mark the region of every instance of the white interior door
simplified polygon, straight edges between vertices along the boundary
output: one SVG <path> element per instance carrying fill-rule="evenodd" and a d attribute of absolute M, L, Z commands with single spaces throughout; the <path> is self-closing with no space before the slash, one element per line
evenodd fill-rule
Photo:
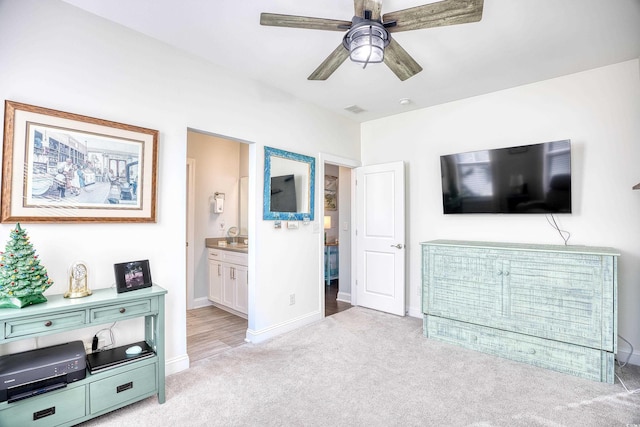
<path fill-rule="evenodd" d="M 404 181 L 404 163 L 400 162 L 356 168 L 356 297 L 356 304 L 362 306 L 398 315 L 405 316 L 405 222 Z"/>

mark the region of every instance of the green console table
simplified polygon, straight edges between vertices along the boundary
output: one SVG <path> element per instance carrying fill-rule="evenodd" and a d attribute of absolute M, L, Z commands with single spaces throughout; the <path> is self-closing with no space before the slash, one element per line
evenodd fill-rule
<path fill-rule="evenodd" d="M 135 318 L 144 317 L 145 340 L 155 351 L 155 356 L 146 358 L 92 374 L 87 373 L 86 378 L 69 384 L 65 388 L 11 403 L 0 402 L 0 426 L 72 426 L 151 396 L 157 395 L 159 403 L 165 403 L 165 374 L 164 327 L 165 317 L 164 298 L 167 291 L 156 285 L 149 288 L 118 294 L 114 288 L 94 290 L 91 296 L 75 299 L 66 299 L 61 295 L 46 295 L 48 302 L 19 309 L 0 309 L 0 345 L 15 341 L 63 332 Z"/>
<path fill-rule="evenodd" d="M 613 249 L 581 246 L 560 246 L 436 240 L 422 244 L 424 334 L 428 337 L 467 347 L 476 350 L 597 381 L 613 383 L 617 342 L 617 258 L 619 254 Z"/>

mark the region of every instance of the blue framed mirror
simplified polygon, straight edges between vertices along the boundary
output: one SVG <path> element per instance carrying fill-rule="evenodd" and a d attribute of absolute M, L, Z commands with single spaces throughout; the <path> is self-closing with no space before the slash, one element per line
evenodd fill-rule
<path fill-rule="evenodd" d="M 263 216 L 263 220 L 286 220 L 297 221 L 314 220 L 315 158 L 287 151 L 265 146 Z"/>

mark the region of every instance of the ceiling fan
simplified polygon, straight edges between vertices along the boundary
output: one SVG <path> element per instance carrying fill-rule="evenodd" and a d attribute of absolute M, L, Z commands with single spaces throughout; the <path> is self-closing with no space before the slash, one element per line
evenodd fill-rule
<path fill-rule="evenodd" d="M 382 0 L 354 0 L 355 16 L 349 21 L 268 13 L 261 13 L 260 25 L 334 31 L 346 31 L 342 42 L 318 67 L 307 79 L 312 80 L 326 80 L 349 56 L 352 61 L 366 64 L 383 62 L 403 81 L 422 71 L 422 67 L 391 37 L 390 33 L 481 21 L 484 0 L 446 0 L 381 15 Z"/>

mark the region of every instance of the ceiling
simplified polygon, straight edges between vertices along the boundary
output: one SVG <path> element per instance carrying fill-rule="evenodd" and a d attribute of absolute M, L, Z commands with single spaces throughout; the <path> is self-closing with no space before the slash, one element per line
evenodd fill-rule
<path fill-rule="evenodd" d="M 421 72 L 402 83 L 385 64 L 370 64 L 366 68 L 346 60 L 327 81 L 310 81 L 306 78 L 342 42 L 341 32 L 260 26 L 260 12 L 318 17 L 350 21 L 354 12 L 353 0 L 333 0 L 311 1 L 286 0 L 63 0 L 69 3 L 218 64 L 234 74 L 257 80 L 355 121 L 362 122 L 409 111 L 628 60 L 640 58 L 640 0 L 485 0 L 482 21 L 475 23 L 395 33 L 392 37 L 424 68 Z M 429 0 L 383 0 L 382 14 L 434 2 Z M 355 105 L 366 111 L 356 114 L 344 109 Z M 407 105 L 399 104 L 402 98 L 411 99 Z"/>

